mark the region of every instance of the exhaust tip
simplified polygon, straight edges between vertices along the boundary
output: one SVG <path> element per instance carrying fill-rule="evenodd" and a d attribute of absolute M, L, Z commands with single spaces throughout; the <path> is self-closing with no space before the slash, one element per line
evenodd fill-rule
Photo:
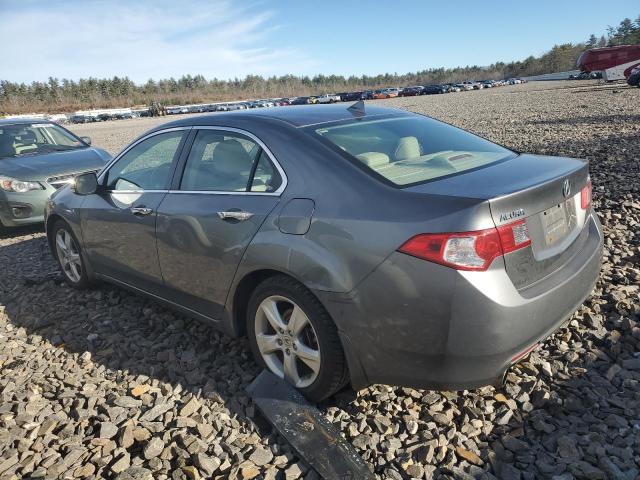
<path fill-rule="evenodd" d="M 491 385 L 496 389 L 503 389 L 506 384 L 506 379 L 511 367 L 512 366 L 508 366 L 503 372 L 503 373 L 494 380 Z"/>
<path fill-rule="evenodd" d="M 508 373 L 509 373 L 511 367 L 507 367 L 509 368 L 506 368 L 502 375 L 500 382 L 500 388 L 504 388 L 506 384 L 507 378 Z"/>

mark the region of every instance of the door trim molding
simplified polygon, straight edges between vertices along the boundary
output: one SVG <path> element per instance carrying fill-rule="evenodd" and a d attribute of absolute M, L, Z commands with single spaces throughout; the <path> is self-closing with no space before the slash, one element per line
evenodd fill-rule
<path fill-rule="evenodd" d="M 105 281 L 133 291 L 150 297 L 186 312 L 191 315 L 217 324 L 220 320 L 203 314 L 197 311 L 168 299 L 164 297 L 135 286 L 106 274 L 95 272 L 95 276 Z"/>

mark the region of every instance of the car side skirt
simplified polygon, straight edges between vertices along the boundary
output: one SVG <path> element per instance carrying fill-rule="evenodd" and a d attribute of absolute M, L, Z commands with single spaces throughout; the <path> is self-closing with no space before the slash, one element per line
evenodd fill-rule
<path fill-rule="evenodd" d="M 222 331 L 226 334 L 232 337 L 238 336 L 229 328 L 229 322 L 224 322 L 219 319 L 217 319 L 207 316 L 189 308 L 174 302 L 155 294 L 107 275 L 99 273 L 94 273 L 95 277 L 100 280 L 119 286 L 135 293 L 139 293 L 158 301 L 161 303 L 173 308 L 191 318 L 211 324 Z"/>

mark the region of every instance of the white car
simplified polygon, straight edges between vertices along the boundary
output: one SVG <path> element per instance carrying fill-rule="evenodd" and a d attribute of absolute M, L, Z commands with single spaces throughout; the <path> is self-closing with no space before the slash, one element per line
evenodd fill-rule
<path fill-rule="evenodd" d="M 317 97 L 316 96 L 317 102 L 318 103 L 332 103 L 339 102 L 341 101 L 341 97 L 339 95 L 331 94 L 324 94 Z"/>
<path fill-rule="evenodd" d="M 261 107 L 273 107 L 276 105 L 275 104 L 272 100 L 264 99 L 260 99 L 255 102 Z"/>

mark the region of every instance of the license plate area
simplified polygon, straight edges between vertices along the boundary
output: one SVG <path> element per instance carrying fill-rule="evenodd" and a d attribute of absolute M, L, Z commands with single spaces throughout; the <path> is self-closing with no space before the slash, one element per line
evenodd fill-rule
<path fill-rule="evenodd" d="M 576 227 L 577 221 L 575 209 L 575 204 L 571 199 L 554 206 L 544 211 L 540 215 L 541 221 L 543 228 L 546 246 L 551 246 L 556 244 L 564 238 Z"/>

